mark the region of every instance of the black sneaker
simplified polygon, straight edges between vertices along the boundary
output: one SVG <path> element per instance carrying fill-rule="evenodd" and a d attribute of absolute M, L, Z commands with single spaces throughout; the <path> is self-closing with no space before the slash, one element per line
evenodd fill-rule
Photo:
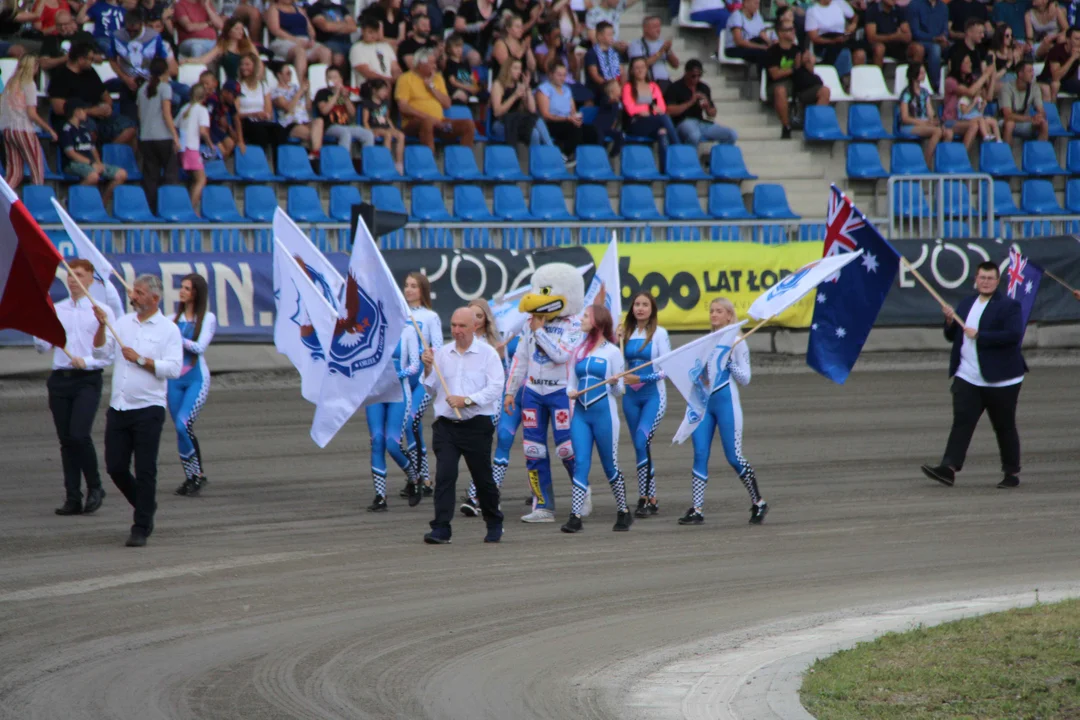
<path fill-rule="evenodd" d="M 433 497 L 433 488 L 428 485 L 423 485 L 423 497 Z"/>
<path fill-rule="evenodd" d="M 768 505 L 764 502 L 759 503 L 751 506 L 749 523 L 758 525 L 762 524 L 768 511 Z"/>
<path fill-rule="evenodd" d="M 55 515 L 68 516 L 82 514 L 83 510 L 82 502 L 74 500 L 67 500 L 62 507 L 55 509 Z"/>
<path fill-rule="evenodd" d="M 791 139 L 792 135 L 790 127 L 784 125 L 781 135 L 781 139 Z"/>
<path fill-rule="evenodd" d="M 106 495 L 103 489 L 99 487 L 89 491 L 85 505 L 83 509 L 83 514 L 92 514 L 100 508 Z"/>
<path fill-rule="evenodd" d="M 502 522 L 496 522 L 498 523 L 488 525 L 486 534 L 484 540 L 485 543 L 499 543 L 504 533 Z"/>
<path fill-rule="evenodd" d="M 467 517 L 478 517 L 481 513 L 479 507 L 476 501 L 470 498 L 466 498 L 460 506 L 460 512 Z"/>
<path fill-rule="evenodd" d="M 583 530 L 583 524 L 580 516 L 571 514 L 567 522 L 561 527 L 561 531 L 565 533 L 576 533 Z"/>
<path fill-rule="evenodd" d="M 639 498 L 638 501 L 637 506 L 634 512 L 634 516 L 638 518 L 645 518 L 649 517 L 648 502 L 646 498 Z"/>
<path fill-rule="evenodd" d="M 444 530 L 432 530 L 432 531 L 424 535 L 424 542 L 427 544 L 439 545 L 440 544 L 451 544 L 451 539 L 448 531 Z"/>
<path fill-rule="evenodd" d="M 186 478 L 184 482 L 174 491 L 174 494 L 181 496 L 188 496 L 191 486 L 191 478 Z"/>
<path fill-rule="evenodd" d="M 658 504 L 654 502 L 647 503 L 647 511 L 650 516 L 657 515 L 659 511 L 658 508 Z"/>
<path fill-rule="evenodd" d="M 922 465 L 920 470 L 929 478 L 935 480 L 947 486 L 953 486 L 955 481 L 955 473 L 952 468 L 945 465 L 936 466 Z"/>
<path fill-rule="evenodd" d="M 1020 483 L 1020 480 L 1018 476 L 1011 474 L 1006 474 L 1001 482 L 998 483 L 996 487 L 1000 489 L 1005 489 L 1018 487 Z"/>
<path fill-rule="evenodd" d="M 633 522 L 633 516 L 628 510 L 618 512 L 617 519 L 613 527 L 613 531 L 618 532 L 625 532 L 629 530 Z"/>
<path fill-rule="evenodd" d="M 409 492 L 408 496 L 408 505 L 411 507 L 416 507 L 421 501 L 423 497 L 422 490 L 414 483 L 409 483 L 407 488 Z"/>
<path fill-rule="evenodd" d="M 407 498 L 411 496 L 414 483 L 408 482 L 399 493 L 399 497 L 403 498 Z"/>
<path fill-rule="evenodd" d="M 685 515 L 678 519 L 678 524 L 683 525 L 701 525 L 705 523 L 704 515 L 693 507 L 692 507 L 687 510 Z"/>
<path fill-rule="evenodd" d="M 186 495 L 189 497 L 193 497 L 198 495 L 205 484 L 204 478 L 192 477 L 188 482 L 189 487 Z"/>
<path fill-rule="evenodd" d="M 388 506 L 385 497 L 381 495 L 376 495 L 371 505 L 367 506 L 367 511 L 372 512 L 385 512 L 388 510 Z"/>

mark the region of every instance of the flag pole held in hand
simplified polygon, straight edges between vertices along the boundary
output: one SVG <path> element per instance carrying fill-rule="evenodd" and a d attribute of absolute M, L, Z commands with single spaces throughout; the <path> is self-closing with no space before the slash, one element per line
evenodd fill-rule
<path fill-rule="evenodd" d="M 98 303 L 92 296 L 87 288 L 83 284 L 79 278 L 65 260 L 61 257 L 61 261 L 67 272 L 75 281 L 95 308 L 101 307 Z M 110 322 L 106 319 L 106 325 L 122 349 L 125 347 L 118 334 Z"/>
<path fill-rule="evenodd" d="M 450 391 L 443 375 L 434 360 L 434 353 L 432 359 L 432 367 L 435 371 L 440 382 L 442 389 L 448 398 L 450 395 Z M 409 318 L 418 335 L 422 346 L 423 352 L 427 352 L 430 348 L 421 331 L 420 327 L 410 312 Z M 453 408 L 456 417 L 460 420 L 462 416 L 458 408 Z"/>
<path fill-rule="evenodd" d="M 943 310 L 947 310 L 952 311 L 952 320 L 957 323 L 961 330 L 966 331 L 967 327 L 955 313 L 955 309 L 944 300 L 941 296 L 909 262 L 905 258 L 901 256 L 901 263 L 932 296 L 939 303 Z"/>

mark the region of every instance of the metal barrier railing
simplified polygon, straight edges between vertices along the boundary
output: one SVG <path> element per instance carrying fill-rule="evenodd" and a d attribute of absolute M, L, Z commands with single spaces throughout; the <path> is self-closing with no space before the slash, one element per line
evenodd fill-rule
<path fill-rule="evenodd" d="M 993 180 L 989 174 L 963 174 L 959 175 L 915 175 L 893 176 L 888 179 L 887 192 L 888 213 L 887 238 L 985 237 L 996 237 L 994 219 Z"/>

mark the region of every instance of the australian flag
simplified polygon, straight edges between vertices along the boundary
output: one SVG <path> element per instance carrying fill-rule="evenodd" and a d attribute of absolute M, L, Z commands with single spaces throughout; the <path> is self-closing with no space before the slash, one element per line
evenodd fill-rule
<path fill-rule="evenodd" d="M 842 192 L 833 184 L 828 209 L 828 220 L 824 251 L 824 257 L 863 250 L 863 257 L 858 261 L 850 263 L 818 286 L 809 342 L 807 361 L 811 368 L 840 385 L 845 382 L 862 349 L 899 270 L 900 255 Z"/>
<path fill-rule="evenodd" d="M 1006 270 L 1007 286 L 1007 295 L 1020 303 L 1022 315 L 1022 326 L 1026 328 L 1043 275 L 1043 269 L 1022 255 L 1017 249 L 1013 247 L 1009 254 L 1009 264 Z"/>

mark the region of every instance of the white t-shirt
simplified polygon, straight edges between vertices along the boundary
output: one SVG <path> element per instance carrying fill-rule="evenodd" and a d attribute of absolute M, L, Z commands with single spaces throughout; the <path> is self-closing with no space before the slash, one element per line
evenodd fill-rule
<path fill-rule="evenodd" d="M 766 29 L 766 23 L 760 12 L 756 12 L 752 17 L 747 18 L 741 9 L 732 13 L 727 23 L 726 43 L 725 47 L 730 48 L 735 47 L 735 41 L 731 30 L 736 27 L 742 29 L 743 33 L 743 39 L 748 41 L 760 35 L 760 33 Z"/>
<path fill-rule="evenodd" d="M 237 109 L 241 116 L 263 111 L 265 108 L 265 98 L 269 93 L 268 85 L 264 82 L 260 82 L 254 89 L 250 88 L 244 83 L 240 82 L 240 94 L 237 100 Z"/>
<path fill-rule="evenodd" d="M 197 104 L 190 104 L 183 109 L 178 117 L 178 128 L 181 144 L 181 150 L 191 150 L 198 151 L 200 147 L 200 127 L 209 128 L 210 124 L 209 112 L 205 106 Z"/>
<path fill-rule="evenodd" d="M 394 51 L 388 43 L 367 43 L 361 42 L 353 45 L 349 54 L 349 64 L 353 68 L 363 65 L 367 66 L 373 71 L 385 76 L 390 76 L 393 64 L 397 59 Z M 354 81 L 359 88 L 366 80 L 363 75 L 354 71 Z"/>
<path fill-rule="evenodd" d="M 827 7 L 817 3 L 807 9 L 805 19 L 805 32 L 816 30 L 820 33 L 845 33 L 846 20 L 854 17 L 854 12 L 850 5 L 844 0 L 832 0 Z"/>
<path fill-rule="evenodd" d="M 962 379 L 973 385 L 992 388 L 1005 387 L 1023 382 L 1023 376 L 995 383 L 987 382 L 982 376 L 977 354 L 976 341 L 964 335 L 960 351 L 960 363 L 956 375 Z M 973 304 L 964 322 L 967 327 L 978 329 L 979 323 L 989 301 L 980 297 Z"/>

